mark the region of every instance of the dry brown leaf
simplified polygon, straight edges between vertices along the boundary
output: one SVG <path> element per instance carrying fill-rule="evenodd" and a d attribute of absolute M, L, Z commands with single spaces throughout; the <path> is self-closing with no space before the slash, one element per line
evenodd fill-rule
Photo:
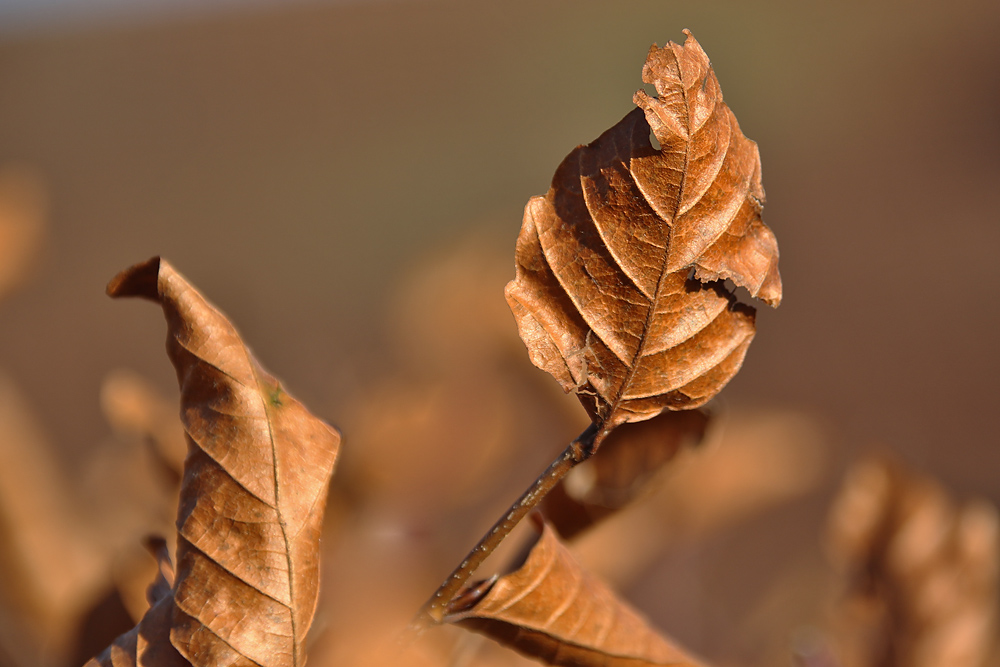
<path fill-rule="evenodd" d="M 684 444 L 701 442 L 708 425 L 708 415 L 700 410 L 667 412 L 647 421 L 624 425 L 611 433 L 594 456 L 578 465 L 546 497 L 542 505 L 542 512 L 563 538 L 570 539 L 628 504 L 647 488 L 647 484 Z"/>
<path fill-rule="evenodd" d="M 608 429 L 629 421 L 647 419 L 665 409 L 697 408 L 715 395 L 738 371 L 754 332 L 754 309 L 740 305 L 721 282 L 728 279 L 773 306 L 782 298 L 776 239 L 759 217 L 764 199 L 757 146 L 744 136 L 723 98 L 707 56 L 688 31 L 684 46 L 651 47 L 643 71 L 643 80 L 657 88 L 658 100 L 638 91 L 633 99 L 639 107 L 590 145 L 577 148 L 559 165 L 547 196 L 532 198 L 527 205 L 516 251 L 516 276 L 505 291 L 533 363 L 554 376 L 566 391 L 575 391 L 595 422 Z M 651 130 L 660 148 L 650 144 Z"/>
<path fill-rule="evenodd" d="M 312 415 L 259 366 L 231 324 L 167 263 L 156 257 L 120 273 L 107 287 L 112 297 L 141 296 L 161 303 L 168 323 L 167 351 L 175 367 L 181 389 L 182 416 L 189 445 L 178 517 L 177 569 L 172 593 L 158 602 L 135 627 L 89 664 L 120 667 L 127 665 L 252 665 L 282 667 L 304 664 L 304 640 L 315 610 L 318 592 L 319 539 L 327 487 L 339 446 L 339 433 Z"/>
<path fill-rule="evenodd" d="M 858 464 L 850 473 L 830 515 L 831 549 L 847 580 L 847 594 L 841 607 L 838 648 L 843 667 L 983 667 L 989 663 L 996 636 L 998 580 L 1000 573 L 1000 520 L 995 506 L 980 500 L 960 505 L 953 501 L 939 484 L 886 460 L 874 459 Z"/>
<path fill-rule="evenodd" d="M 488 581 L 475 585 L 451 602 L 445 620 L 484 634 L 527 655 L 554 665 L 578 667 L 637 667 L 657 665 L 693 666 L 702 664 L 686 654 L 652 628 L 642 616 L 622 600 L 601 581 L 581 567 L 550 526 L 545 524 L 525 563 L 517 570 L 492 582 Z"/>

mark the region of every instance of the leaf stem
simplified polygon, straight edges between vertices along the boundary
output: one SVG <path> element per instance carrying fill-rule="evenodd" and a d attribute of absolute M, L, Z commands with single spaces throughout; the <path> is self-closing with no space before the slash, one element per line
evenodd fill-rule
<path fill-rule="evenodd" d="M 513 529 L 572 468 L 592 455 L 603 438 L 607 433 L 603 430 L 598 438 L 598 427 L 592 423 L 588 428 L 569 444 L 566 448 L 493 525 L 422 607 L 410 625 L 408 634 L 418 634 L 431 625 L 442 623 L 447 606 L 475 571 Z"/>

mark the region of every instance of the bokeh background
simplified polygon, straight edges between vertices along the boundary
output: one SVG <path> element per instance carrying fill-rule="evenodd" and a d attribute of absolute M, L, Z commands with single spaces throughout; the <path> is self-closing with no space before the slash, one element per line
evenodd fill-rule
<path fill-rule="evenodd" d="M 652 565 L 627 592 L 659 625 L 721 664 L 753 664 L 794 641 L 795 626 L 762 621 L 775 578 L 803 559 L 822 560 L 822 522 L 841 470 L 862 451 L 885 449 L 938 478 L 960 497 L 981 496 L 1000 502 L 1000 450 L 997 441 L 1000 306 L 1000 4 L 990 0 L 807 3 L 788 1 L 691 3 L 655 1 L 355 2 L 169 3 L 38 6 L 0 9 L 0 168 L 22 186 L 42 230 L 4 256 L 31 259 L 0 305 L 0 370 L 50 447 L 53 486 L 73 489 L 74 505 L 88 502 L 78 478 L 110 431 L 99 400 L 109 370 L 131 368 L 169 399 L 176 396 L 172 371 L 162 354 L 163 320 L 143 304 L 113 303 L 102 294 L 107 279 L 129 264 L 161 253 L 229 314 L 262 361 L 308 405 L 346 431 L 344 470 L 361 470 L 363 453 L 351 468 L 352 427 L 371 451 L 410 448 L 404 428 L 382 435 L 374 426 L 415 410 L 476 413 L 476 396 L 496 403 L 493 372 L 533 372 L 523 349 L 506 349 L 485 367 L 469 361 L 459 343 L 432 348 L 445 329 L 492 337 L 435 307 L 456 303 L 490 332 L 509 326 L 501 286 L 513 273 L 512 252 L 525 200 L 546 190 L 555 167 L 574 146 L 594 139 L 629 111 L 647 49 L 692 30 L 712 59 L 727 101 L 761 152 L 767 201 L 763 217 L 779 238 L 785 299 L 779 310 L 758 313 L 758 336 L 739 375 L 724 392 L 722 408 L 750 414 L 789 414 L 823 449 L 822 473 L 809 493 Z M 502 504 L 578 431 L 576 407 L 541 389 L 561 412 L 544 428 L 502 430 L 518 446 L 492 496 L 464 514 L 427 501 L 398 518 L 406 497 L 372 481 L 379 529 L 428 562 L 412 589 L 428 593 Z M 435 396 L 444 407 L 426 407 L 427 394 L 406 393 L 416 376 L 442 383 L 441 354 L 479 374 Z M 18 613 L 8 612 L 3 664 L 62 664 L 73 651 L 11 648 Z M 464 468 L 425 479 L 435 489 L 459 482 Z M 498 437 L 499 432 L 457 428 L 456 439 Z M 555 385 L 539 372 L 526 382 Z"/>

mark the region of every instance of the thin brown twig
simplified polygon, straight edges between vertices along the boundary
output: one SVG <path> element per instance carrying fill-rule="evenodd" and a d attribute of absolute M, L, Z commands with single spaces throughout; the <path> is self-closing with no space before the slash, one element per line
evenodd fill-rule
<path fill-rule="evenodd" d="M 598 434 L 598 427 L 592 423 L 588 428 L 569 444 L 566 448 L 494 524 L 421 608 L 408 628 L 406 635 L 413 638 L 431 625 L 442 623 L 447 606 L 476 570 L 514 528 L 572 468 L 592 455 L 608 432 L 602 431 Z"/>

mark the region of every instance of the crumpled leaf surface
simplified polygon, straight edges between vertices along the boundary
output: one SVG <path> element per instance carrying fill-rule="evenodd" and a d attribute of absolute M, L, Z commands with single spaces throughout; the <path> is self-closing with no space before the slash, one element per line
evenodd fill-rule
<path fill-rule="evenodd" d="M 107 292 L 114 297 L 141 296 L 161 303 L 168 323 L 167 350 L 177 372 L 181 390 L 181 411 L 189 446 L 178 514 L 177 568 L 171 596 L 161 598 L 133 631 L 122 636 L 91 664 L 120 667 L 128 665 L 258 665 L 262 667 L 302 666 L 305 638 L 315 610 L 318 592 L 319 540 L 327 487 L 339 447 L 339 433 L 311 414 L 258 365 L 230 323 L 165 261 L 155 258 L 126 270 L 110 282 Z"/>
<path fill-rule="evenodd" d="M 707 56 L 689 32 L 684 45 L 652 46 L 643 69 L 643 81 L 655 85 L 658 99 L 640 91 L 633 97 L 638 107 L 591 144 L 573 150 L 557 170 L 547 195 L 528 201 L 516 250 L 516 278 L 507 285 L 506 294 L 533 363 L 553 375 L 567 391 L 575 391 L 595 421 L 607 427 L 652 417 L 664 409 L 687 409 L 704 404 L 737 373 L 754 333 L 754 310 L 738 304 L 721 281 L 730 280 L 774 307 L 781 299 L 777 244 L 772 231 L 760 220 L 764 196 L 757 145 L 744 136 L 725 102 Z M 660 147 L 651 145 L 651 130 Z"/>
<path fill-rule="evenodd" d="M 651 627 L 644 618 L 596 577 L 583 569 L 548 524 L 544 524 L 538 541 L 531 550 L 525 563 L 517 570 L 498 579 L 491 587 L 488 581 L 471 588 L 451 602 L 445 620 L 484 634 L 503 644 L 549 664 L 570 667 L 638 667 L 658 665 L 695 666 L 702 664 L 686 654 Z"/>

